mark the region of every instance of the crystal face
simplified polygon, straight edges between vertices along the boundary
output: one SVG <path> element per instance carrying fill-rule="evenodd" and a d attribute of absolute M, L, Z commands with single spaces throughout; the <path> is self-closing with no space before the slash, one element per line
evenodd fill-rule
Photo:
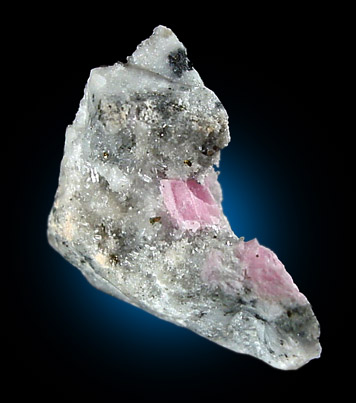
<path fill-rule="evenodd" d="M 164 319 L 189 329 L 208 339 L 236 352 L 252 355 L 279 369 L 295 369 L 320 356 L 319 325 L 307 299 L 299 290 L 275 254 L 255 239 L 247 242 L 233 233 L 221 207 L 222 193 L 214 167 L 219 165 L 220 152 L 230 141 L 227 113 L 216 95 L 206 87 L 188 59 L 186 49 L 169 28 L 158 26 L 151 37 L 140 44 L 127 63 L 92 69 L 75 120 L 67 129 L 58 188 L 48 222 L 48 238 L 50 243 L 62 256 L 79 269 L 93 286 Z"/>

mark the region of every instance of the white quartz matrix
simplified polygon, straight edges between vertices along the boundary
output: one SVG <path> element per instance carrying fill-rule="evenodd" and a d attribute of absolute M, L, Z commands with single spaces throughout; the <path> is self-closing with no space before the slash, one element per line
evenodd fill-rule
<path fill-rule="evenodd" d="M 185 327 L 214 342 L 239 353 L 250 354 L 279 369 L 295 369 L 320 356 L 319 325 L 305 296 L 301 294 L 282 264 L 271 250 L 260 245 L 256 239 L 246 242 L 233 233 L 221 207 L 222 193 L 214 167 L 219 165 L 220 152 L 229 142 L 228 116 L 222 104 L 213 92 L 205 87 L 199 75 L 188 59 L 186 49 L 170 29 L 158 25 L 150 38 L 142 42 L 127 62 L 92 69 L 74 123 L 67 128 L 58 188 L 48 222 L 48 238 L 50 243 L 62 256 L 79 269 L 93 286 L 163 319 Z"/>

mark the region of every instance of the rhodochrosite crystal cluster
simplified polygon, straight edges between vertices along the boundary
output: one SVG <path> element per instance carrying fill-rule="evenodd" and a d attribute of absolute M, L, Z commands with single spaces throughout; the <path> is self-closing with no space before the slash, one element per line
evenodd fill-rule
<path fill-rule="evenodd" d="M 206 87 L 188 59 L 186 49 L 170 29 L 158 25 L 150 38 L 142 42 L 127 62 L 92 70 L 73 124 L 68 126 L 58 188 L 48 222 L 48 240 L 55 249 L 82 272 L 92 285 L 159 317 L 185 327 L 231 350 L 252 355 L 277 368 L 295 369 L 320 355 L 319 325 L 305 296 L 301 294 L 282 264 L 272 251 L 260 245 L 256 239 L 246 242 L 233 233 L 221 207 L 222 193 L 214 167 L 219 165 L 220 151 L 230 140 L 227 113 L 216 95 Z"/>

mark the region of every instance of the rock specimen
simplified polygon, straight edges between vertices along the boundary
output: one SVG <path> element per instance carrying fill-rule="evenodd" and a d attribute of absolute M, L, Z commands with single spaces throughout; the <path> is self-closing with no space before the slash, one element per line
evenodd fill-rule
<path fill-rule="evenodd" d="M 92 69 L 79 110 L 72 125 L 68 126 L 58 188 L 49 218 L 48 233 L 49 242 L 55 249 L 82 272 L 92 285 L 159 317 L 185 327 L 231 350 L 252 355 L 279 369 L 295 369 L 320 355 L 319 325 L 305 296 L 301 294 L 282 264 L 272 251 L 260 245 L 256 239 L 246 242 L 233 233 L 221 207 L 222 193 L 214 166 L 218 166 L 221 150 L 230 141 L 227 113 L 216 95 L 206 87 L 188 59 L 186 49 L 169 28 L 158 26 L 151 37 L 140 44 L 127 63 Z"/>

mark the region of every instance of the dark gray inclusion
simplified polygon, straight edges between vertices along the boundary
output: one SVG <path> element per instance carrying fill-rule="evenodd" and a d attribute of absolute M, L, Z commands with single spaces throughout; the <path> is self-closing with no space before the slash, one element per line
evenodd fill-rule
<path fill-rule="evenodd" d="M 185 50 L 180 48 L 178 50 L 171 52 L 168 56 L 169 65 L 171 66 L 173 72 L 176 76 L 181 77 L 183 73 L 183 72 L 188 71 L 193 69 L 192 65 L 189 59 L 188 58 Z"/>

